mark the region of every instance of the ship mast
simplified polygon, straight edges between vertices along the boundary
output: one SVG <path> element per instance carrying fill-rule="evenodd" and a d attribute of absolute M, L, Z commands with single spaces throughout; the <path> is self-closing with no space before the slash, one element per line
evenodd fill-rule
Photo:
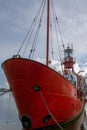
<path fill-rule="evenodd" d="M 48 67 L 49 59 L 49 33 L 50 21 L 50 0 L 47 0 L 47 36 L 46 47 L 47 45 L 46 50 L 46 64 Z"/>

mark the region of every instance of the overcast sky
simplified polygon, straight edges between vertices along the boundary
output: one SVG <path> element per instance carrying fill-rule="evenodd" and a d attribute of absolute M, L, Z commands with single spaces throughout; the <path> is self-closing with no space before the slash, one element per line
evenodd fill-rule
<path fill-rule="evenodd" d="M 21 0 L 0 0 L 0 60 L 1 62 L 5 59 L 9 57 L 10 57 L 17 52 L 25 36 L 26 32 L 27 32 L 31 22 L 35 15 L 41 2 L 41 0 L 25 0 L 27 1 Z M 60 26 L 64 42 L 65 45 L 67 45 L 67 43 L 73 43 L 74 48 L 76 57 L 77 57 L 77 61 L 81 63 L 82 62 L 86 62 L 87 60 L 86 56 L 87 54 L 87 13 L 87 0 L 54 0 L 54 2 L 57 14 L 59 21 Z"/>
<path fill-rule="evenodd" d="M 26 33 L 27 32 L 31 22 L 34 17 L 39 6 L 40 6 L 41 0 L 0 0 L 0 66 L 2 62 L 8 58 L 12 57 L 12 55 L 16 54 L 23 40 Z M 79 64 L 79 67 L 77 63 L 77 68 L 81 67 L 82 68 L 86 70 L 87 66 L 87 0 L 53 0 L 56 10 L 59 21 L 60 26 L 62 35 L 63 36 L 64 44 L 67 45 L 67 43 L 73 43 L 73 45 L 75 52 L 76 57 Z M 0 123 L 0 130 L 7 130 L 7 126 L 9 130 L 11 126 L 13 130 L 13 125 L 16 130 L 20 130 L 18 129 L 21 128 L 18 121 L 17 114 L 18 114 L 14 103 L 13 104 L 13 99 L 11 99 L 14 107 L 11 106 L 12 111 L 11 112 L 9 115 L 10 116 L 12 116 L 12 122 L 7 124 L 6 125 L 7 116 L 6 114 L 8 110 L 8 104 L 9 98 L 8 100 L 9 95 L 5 96 L 2 96 L 0 99 L 0 114 L 1 116 L 2 114 L 2 120 L 0 116 L 0 122 L 4 122 L 2 123 Z M 8 83 L 5 83 L 5 77 L 0 67 L 0 88 Z M 40 46 L 41 54 L 40 52 L 41 58 L 43 58 L 44 60 L 43 53 L 43 49 L 44 49 L 43 45 L 38 45 Z M 14 125 L 16 123 L 19 125 Z M 4 126 L 4 128 L 5 129 L 2 129 L 3 127 Z M 10 117 L 8 119 L 10 120 Z M 3 123 L 6 123 L 4 124 L 3 126 Z M 5 101 L 5 105 L 4 103 Z"/>

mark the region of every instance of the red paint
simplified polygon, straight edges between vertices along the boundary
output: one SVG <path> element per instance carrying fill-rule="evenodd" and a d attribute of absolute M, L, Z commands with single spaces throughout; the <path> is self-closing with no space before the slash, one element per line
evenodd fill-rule
<path fill-rule="evenodd" d="M 33 87 L 37 85 L 41 87 L 41 91 L 47 103 L 49 108 L 56 119 L 59 123 L 65 122 L 72 119 L 80 113 L 84 107 L 84 102 L 85 104 L 84 97 L 83 95 L 82 100 L 78 99 L 77 94 L 77 90 L 71 83 L 58 73 L 46 66 L 40 63 L 34 61 L 21 58 L 13 58 L 6 61 L 2 64 L 2 67 L 4 71 L 8 81 L 14 97 L 20 116 L 25 115 L 30 116 L 32 121 L 32 125 L 31 129 L 43 127 L 48 126 L 55 125 L 55 123 L 53 119 L 51 118 L 47 123 L 43 123 L 43 119 L 49 114 L 42 100 L 40 93 L 33 90 Z"/>

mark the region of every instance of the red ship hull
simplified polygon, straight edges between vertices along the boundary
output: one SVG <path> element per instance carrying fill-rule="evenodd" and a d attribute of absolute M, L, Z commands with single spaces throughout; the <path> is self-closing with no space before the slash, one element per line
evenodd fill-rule
<path fill-rule="evenodd" d="M 80 100 L 77 95 L 77 89 L 66 79 L 60 74 L 56 72 L 50 68 L 42 64 L 31 60 L 20 58 L 13 58 L 6 61 L 2 64 L 2 67 L 4 71 L 8 81 L 10 85 L 10 89 L 11 89 L 17 106 L 21 121 L 23 116 L 29 117 L 30 121 L 30 129 L 40 128 L 49 126 L 56 125 L 56 124 L 52 116 L 53 115 L 58 123 L 63 123 L 73 119 L 80 114 L 84 107 L 84 102 L 85 104 L 84 97 Z M 50 111 L 52 115 L 50 115 L 49 111 Z"/>

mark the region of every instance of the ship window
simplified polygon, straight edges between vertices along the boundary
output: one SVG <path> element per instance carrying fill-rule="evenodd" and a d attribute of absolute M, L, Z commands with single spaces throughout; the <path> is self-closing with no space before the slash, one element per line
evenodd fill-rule
<path fill-rule="evenodd" d="M 68 51 L 66 52 L 65 52 L 64 56 L 67 57 L 73 57 L 73 55 L 72 51 Z"/>

